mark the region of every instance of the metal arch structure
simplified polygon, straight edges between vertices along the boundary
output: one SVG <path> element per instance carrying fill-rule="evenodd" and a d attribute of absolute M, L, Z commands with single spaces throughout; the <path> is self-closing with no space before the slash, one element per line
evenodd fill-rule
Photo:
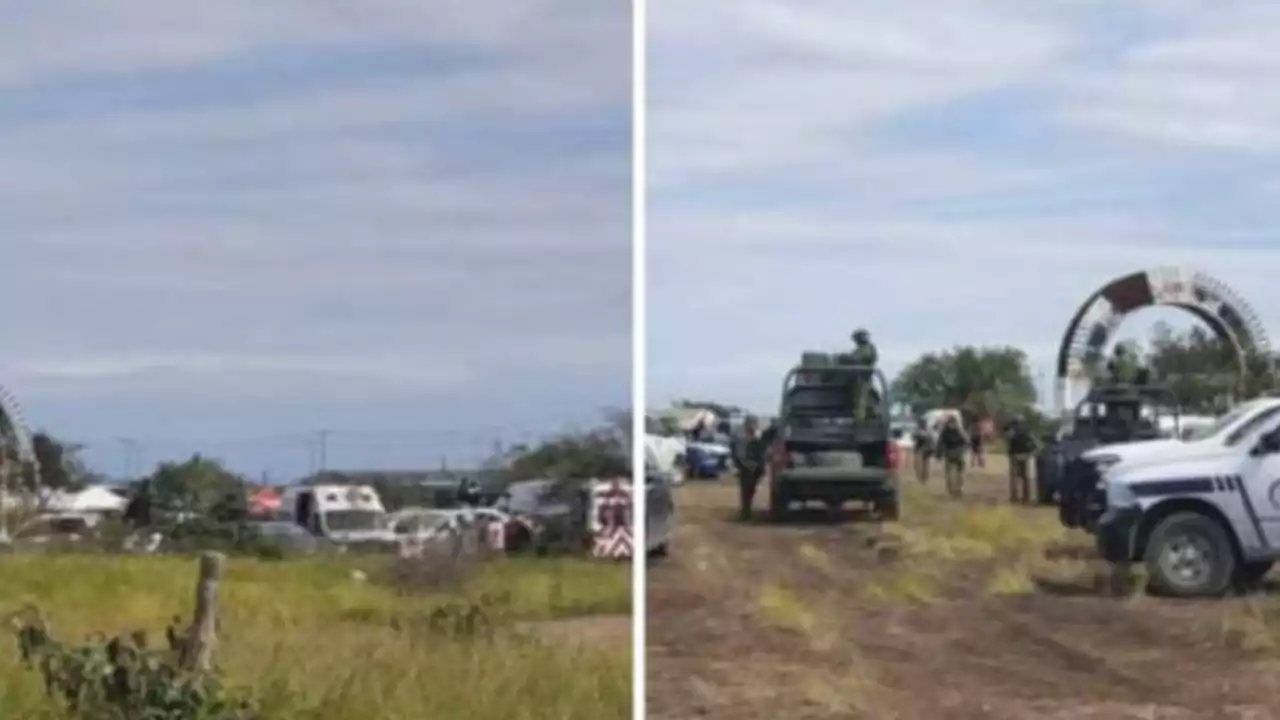
<path fill-rule="evenodd" d="M 0 441 L 16 450 L 17 459 L 24 465 L 29 465 L 38 471 L 38 461 L 36 456 L 32 434 L 26 422 L 22 408 L 14 396 L 7 388 L 0 386 Z"/>
<path fill-rule="evenodd" d="M 1091 295 L 1074 315 L 1062 339 L 1057 357 L 1055 397 L 1058 410 L 1063 413 L 1069 406 L 1072 380 L 1081 377 L 1086 358 L 1102 356 L 1119 326 L 1127 315 L 1146 307 L 1167 306 L 1185 310 L 1206 324 L 1219 339 L 1230 343 L 1235 350 L 1242 378 L 1251 360 L 1258 358 L 1273 362 L 1270 341 L 1257 313 L 1244 299 L 1225 283 L 1205 273 L 1179 267 L 1163 267 L 1133 273 L 1114 279 Z"/>

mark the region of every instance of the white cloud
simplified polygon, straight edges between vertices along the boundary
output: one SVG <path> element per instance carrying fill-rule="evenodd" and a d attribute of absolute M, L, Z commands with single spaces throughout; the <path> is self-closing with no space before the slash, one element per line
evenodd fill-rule
<path fill-rule="evenodd" d="M 625 4 L 530 0 L 510 2 L 228 2 L 188 9 L 151 1 L 114 6 L 68 0 L 0 9 L 0 231 L 6 239 L 0 291 L 12 341 L 0 370 L 35 422 L 74 437 L 167 435 L 175 422 L 209 443 L 221 432 L 304 432 L 321 421 L 434 432 L 500 425 L 521 436 L 598 416 L 599 407 L 626 401 L 629 383 L 629 184 L 630 10 Z M 185 402 L 199 420 L 173 418 Z M 352 462 L 380 463 L 372 448 Z M 244 413 L 268 403 L 271 412 Z"/>
<path fill-rule="evenodd" d="M 1113 277 L 1161 265 L 1187 265 L 1210 273 L 1237 287 L 1273 327 L 1280 296 L 1271 280 L 1280 270 L 1280 245 L 1273 238 L 1276 162 L 1269 154 L 1278 123 L 1265 83 L 1280 25 L 1266 22 L 1264 4 L 1141 3 L 1128 8 L 1087 0 L 1030 5 L 1004 2 L 892 3 L 821 2 L 782 6 L 764 0 L 729 4 L 658 3 L 652 12 L 650 166 L 654 177 L 649 219 L 649 400 L 704 395 L 769 409 L 783 373 L 805 348 L 843 347 L 856 325 L 871 329 L 890 373 L 925 351 L 969 343 L 1017 345 L 1046 373 L 1070 316 L 1089 294 Z M 1170 313 L 1151 310 L 1124 327 L 1127 335 Z"/>

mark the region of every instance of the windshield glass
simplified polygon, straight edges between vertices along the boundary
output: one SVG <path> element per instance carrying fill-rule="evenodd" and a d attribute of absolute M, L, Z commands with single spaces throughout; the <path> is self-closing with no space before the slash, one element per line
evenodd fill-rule
<path fill-rule="evenodd" d="M 1188 441 L 1192 441 L 1205 439 L 1219 434 L 1228 427 L 1236 423 L 1256 409 L 1256 403 L 1248 403 L 1236 407 L 1212 423 L 1203 427 L 1194 429 L 1184 435 Z"/>
<path fill-rule="evenodd" d="M 329 510 L 322 513 L 327 529 L 331 531 L 351 531 L 374 530 L 382 529 L 385 525 L 385 513 L 371 510 Z"/>

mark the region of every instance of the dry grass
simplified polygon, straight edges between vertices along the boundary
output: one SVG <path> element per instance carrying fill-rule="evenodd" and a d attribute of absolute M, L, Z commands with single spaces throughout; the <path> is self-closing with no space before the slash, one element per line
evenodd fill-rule
<path fill-rule="evenodd" d="M 416 616 L 457 597 L 438 595 L 399 596 L 378 585 L 353 579 L 352 572 L 363 559 L 275 561 L 230 560 L 221 590 L 223 637 L 217 660 L 228 682 L 259 697 L 268 717 L 331 720 L 470 718 L 474 720 L 589 720 L 630 717 L 631 691 L 630 648 L 589 646 L 545 640 L 502 625 L 493 640 L 467 640 L 392 629 L 394 618 Z M 190 612 L 196 568 L 192 559 L 50 555 L 0 557 L 0 611 L 12 611 L 29 602 L 38 606 L 51 621 L 54 635 L 72 641 L 98 631 L 110 633 L 143 629 L 158 636 L 169 617 Z M 629 613 L 631 592 L 627 567 L 578 561 L 498 561 L 482 569 L 458 591 L 462 598 L 499 597 L 501 620 L 537 628 L 536 621 L 585 615 Z M 0 643 L 0 717 L 40 720 L 63 717 L 46 699 L 38 676 L 17 664 L 16 643 Z"/>
<path fill-rule="evenodd" d="M 999 504 L 954 503 L 921 485 L 904 482 L 903 487 L 903 522 L 885 526 L 883 544 L 896 549 L 897 563 L 866 587 L 869 597 L 883 601 L 929 603 L 939 599 L 946 576 L 959 564 L 976 561 L 993 561 L 996 565 L 986 584 L 986 591 L 998 595 L 1025 594 L 1034 591 L 1036 577 L 1046 573 L 1063 573 L 1060 561 L 1045 559 L 1046 549 L 1069 541 L 1069 533 L 1042 510 Z"/>

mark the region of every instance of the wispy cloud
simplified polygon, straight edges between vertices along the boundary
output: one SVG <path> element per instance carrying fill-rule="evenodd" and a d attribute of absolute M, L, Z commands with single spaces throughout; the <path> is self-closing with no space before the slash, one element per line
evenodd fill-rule
<path fill-rule="evenodd" d="M 7 250 L 0 277 L 8 349 L 0 359 L 0 380 L 20 397 L 33 423 L 106 448 L 90 457 L 116 463 L 112 436 L 171 438 L 159 453 L 237 438 L 303 433 L 322 427 L 413 436 L 417 449 L 391 458 L 374 442 L 356 443 L 329 459 L 336 464 L 403 464 L 486 451 L 495 433 L 523 436 L 591 418 L 605 405 L 626 403 L 629 382 L 630 12 L 625 4 L 529 0 L 502 2 L 221 3 L 197 8 L 150 2 L 105 5 L 71 0 L 0 8 L 0 228 Z M 230 453 L 240 466 L 268 465 L 279 474 L 305 469 L 302 452 L 279 461 L 258 444 Z M 459 433 L 484 435 L 482 445 L 458 446 Z"/>
<path fill-rule="evenodd" d="M 650 204 L 649 383 L 651 402 L 704 394 L 768 409 L 783 371 L 806 348 L 843 346 L 855 325 L 871 328 L 891 372 L 924 351 L 964 343 L 1008 343 L 1024 347 L 1044 373 L 1072 311 L 1095 289 L 1115 276 L 1152 266 L 1185 263 L 1236 285 L 1274 327 L 1280 292 L 1270 280 L 1280 269 L 1274 190 L 1280 174 L 1280 106 L 1268 87 L 1279 56 L 1280 27 L 1272 3 L 1142 2 L 1119 5 L 1099 0 L 1061 0 L 1031 4 L 997 0 L 948 3 L 827 1 L 798 4 L 767 0 L 719 2 L 654 3 L 651 12 Z M 1126 333 L 1144 332 L 1147 320 L 1171 316 L 1154 310 L 1124 328 Z"/>

